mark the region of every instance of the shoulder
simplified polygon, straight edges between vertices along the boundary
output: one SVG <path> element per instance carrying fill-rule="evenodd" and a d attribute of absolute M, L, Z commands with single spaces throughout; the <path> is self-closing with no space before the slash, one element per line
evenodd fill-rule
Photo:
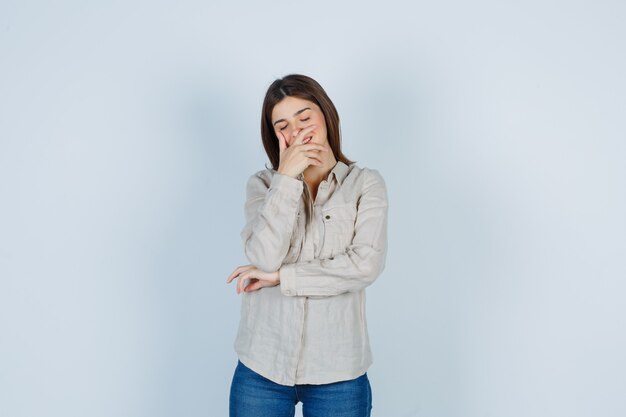
<path fill-rule="evenodd" d="M 257 187 L 261 186 L 262 187 L 269 188 L 273 177 L 276 171 L 268 168 L 263 169 L 255 172 L 248 177 L 247 184 L 248 187 Z"/>
<path fill-rule="evenodd" d="M 361 188 L 367 188 L 375 186 L 386 188 L 385 180 L 379 169 L 363 166 L 353 163 L 348 166 L 348 172 L 345 180 L 350 184 L 357 185 Z"/>
<path fill-rule="evenodd" d="M 383 176 L 379 170 L 371 167 L 362 167 L 351 163 L 349 172 L 344 181 L 344 185 L 353 190 L 356 197 L 357 207 L 384 207 L 388 205 L 388 195 L 386 185 Z"/>

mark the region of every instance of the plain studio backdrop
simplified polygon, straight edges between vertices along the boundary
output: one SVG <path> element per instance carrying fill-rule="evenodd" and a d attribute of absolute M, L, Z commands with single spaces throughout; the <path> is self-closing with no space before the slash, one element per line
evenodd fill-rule
<path fill-rule="evenodd" d="M 626 142 L 626 24 L 626 5 L 623 1 L 263 2 L 188 1 L 34 2 L 4 0 L 0 5 L 0 409 L 1 417 L 130 417 L 227 416 L 230 383 L 237 359 L 232 347 L 239 319 L 240 298 L 225 279 L 237 266 L 247 264 L 240 239 L 247 178 L 268 163 L 260 138 L 260 111 L 264 93 L 274 78 L 301 72 L 319 80 L 340 112 L 344 152 L 361 166 L 378 169 L 387 182 L 389 201 L 389 246 L 386 270 L 368 290 L 367 313 L 375 364 L 368 370 L 374 392 L 373 417 L 431 417 L 626 416 Z"/>

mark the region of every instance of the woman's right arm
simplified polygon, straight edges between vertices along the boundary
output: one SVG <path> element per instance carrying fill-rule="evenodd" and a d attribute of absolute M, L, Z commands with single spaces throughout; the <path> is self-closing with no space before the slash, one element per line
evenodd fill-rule
<path fill-rule="evenodd" d="M 266 272 L 273 272 L 279 269 L 288 252 L 292 233 L 296 219 L 304 184 L 301 180 L 276 172 L 273 176 L 269 185 L 258 173 L 251 176 L 247 183 L 246 192 L 245 215 L 246 223 L 240 234 L 243 242 L 245 255 L 251 264 Z"/>

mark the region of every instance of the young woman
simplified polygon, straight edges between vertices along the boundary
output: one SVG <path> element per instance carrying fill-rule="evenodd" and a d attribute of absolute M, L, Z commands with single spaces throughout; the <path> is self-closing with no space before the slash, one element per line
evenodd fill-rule
<path fill-rule="evenodd" d="M 251 264 L 237 267 L 227 279 L 229 283 L 236 279 L 236 292 L 242 295 L 241 318 L 234 346 L 239 358 L 230 388 L 230 417 L 294 416 L 296 403 L 302 402 L 303 417 L 369 417 L 372 406 L 371 388 L 366 371 L 372 363 L 365 311 L 365 289 L 383 272 L 387 250 L 387 194 L 385 182 L 377 170 L 359 166 L 345 157 L 341 150 L 339 118 L 336 108 L 322 87 L 312 78 L 296 73 L 273 81 L 266 94 L 262 109 L 261 132 L 264 147 L 272 166 L 250 176 L 247 185 L 245 212 L 246 223 L 241 233 L 245 255 Z"/>

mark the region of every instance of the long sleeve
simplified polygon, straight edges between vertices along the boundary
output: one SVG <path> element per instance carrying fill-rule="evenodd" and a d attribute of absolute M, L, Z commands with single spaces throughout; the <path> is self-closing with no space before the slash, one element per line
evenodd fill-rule
<path fill-rule="evenodd" d="M 269 185 L 257 174 L 253 174 L 247 182 L 246 193 L 245 213 L 246 223 L 240 234 L 243 242 L 245 255 L 251 264 L 266 272 L 273 272 L 278 270 L 287 254 L 289 249 L 291 236 L 296 219 L 300 200 L 303 190 L 303 181 L 283 174 L 275 173 Z"/>
<path fill-rule="evenodd" d="M 281 291 L 286 296 L 329 296 L 358 291 L 370 285 L 381 273 L 385 266 L 387 250 L 387 221 L 388 203 L 386 186 L 383 178 L 377 170 L 368 168 L 362 193 L 357 203 L 357 215 L 355 223 L 355 233 L 352 241 L 344 253 L 338 254 L 331 258 L 292 263 L 282 265 L 279 270 Z"/>

